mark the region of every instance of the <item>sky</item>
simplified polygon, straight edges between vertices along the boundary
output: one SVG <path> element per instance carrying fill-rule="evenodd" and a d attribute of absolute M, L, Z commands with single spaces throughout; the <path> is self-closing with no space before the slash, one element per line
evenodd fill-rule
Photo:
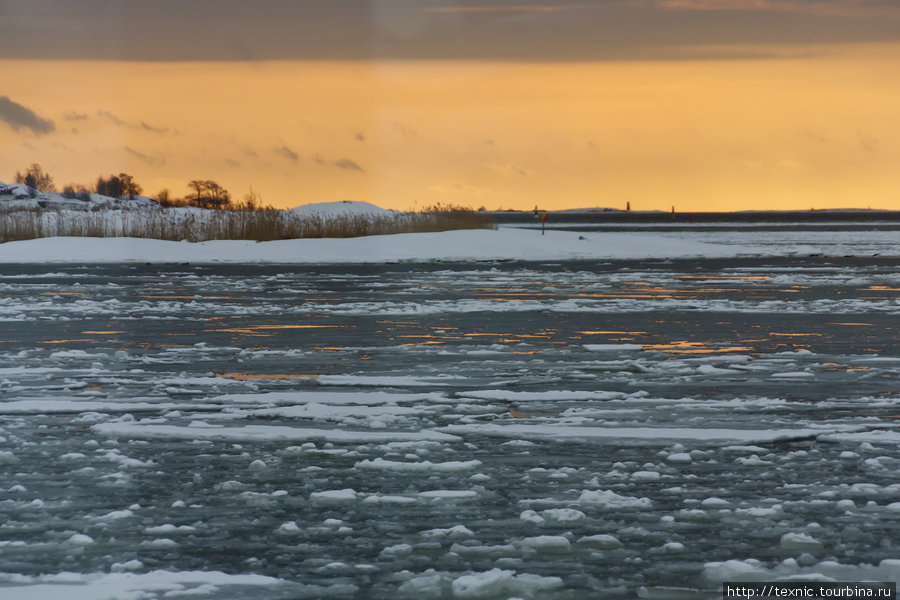
<path fill-rule="evenodd" d="M 251 189 L 275 207 L 354 199 L 400 210 L 442 204 L 523 210 L 604 207 L 679 211 L 872 207 L 900 210 L 900 4 L 893 0 L 596 0 L 592 1 L 288 0 L 0 0 L 0 181 L 11 181 L 16 172 L 37 161 L 61 185 L 93 183 L 100 174 L 131 173 L 149 196 L 163 189 L 183 196 L 191 179 L 213 179 L 239 199 Z"/>

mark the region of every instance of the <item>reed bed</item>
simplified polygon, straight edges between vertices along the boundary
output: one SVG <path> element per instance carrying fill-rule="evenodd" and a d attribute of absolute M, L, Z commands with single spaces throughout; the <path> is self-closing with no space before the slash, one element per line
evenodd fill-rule
<path fill-rule="evenodd" d="M 138 210 L 105 210 L 88 212 L 64 210 L 19 210 L 0 213 L 0 242 L 62 236 L 93 237 L 127 237 L 196 242 L 215 240 L 246 240 L 265 241 L 304 238 L 343 238 L 404 233 L 433 232 L 461 229 L 492 229 L 496 227 L 489 216 L 463 208 L 441 205 L 416 212 L 370 216 L 348 215 L 331 217 L 299 216 L 292 212 L 271 209 L 257 210 L 146 209 Z"/>

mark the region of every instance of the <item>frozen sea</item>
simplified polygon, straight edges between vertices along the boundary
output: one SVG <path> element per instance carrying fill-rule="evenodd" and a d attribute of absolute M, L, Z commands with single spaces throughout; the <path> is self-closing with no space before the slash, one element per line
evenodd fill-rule
<path fill-rule="evenodd" d="M 224 598 L 721 598 L 721 581 L 791 579 L 900 581 L 900 409 L 899 258 L 856 255 L 795 255 L 721 259 L 437 263 L 369 265 L 1 265 L 0 280 L 0 598 L 80 599 Z"/>

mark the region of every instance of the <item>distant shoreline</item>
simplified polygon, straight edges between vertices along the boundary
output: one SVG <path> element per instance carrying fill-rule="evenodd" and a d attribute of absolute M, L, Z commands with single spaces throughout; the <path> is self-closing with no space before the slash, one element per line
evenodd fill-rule
<path fill-rule="evenodd" d="M 780 211 L 698 212 L 627 211 L 615 209 L 573 209 L 575 210 L 546 211 L 548 228 L 555 222 L 594 224 L 641 223 L 654 224 L 738 223 L 835 223 L 858 222 L 900 222 L 900 211 L 863 209 L 830 209 L 798 211 L 794 210 Z M 540 225 L 540 220 L 535 216 L 534 211 L 486 211 L 499 224 L 528 224 Z"/>

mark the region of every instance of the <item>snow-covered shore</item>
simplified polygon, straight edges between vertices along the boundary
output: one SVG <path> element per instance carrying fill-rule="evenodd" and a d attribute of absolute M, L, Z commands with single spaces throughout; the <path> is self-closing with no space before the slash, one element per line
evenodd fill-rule
<path fill-rule="evenodd" d="M 533 230 L 502 229 L 496 230 L 470 230 L 373 236 L 350 238 L 298 239 L 264 242 L 229 240 L 194 243 L 132 238 L 98 238 L 54 237 L 0 244 L 0 264 L 27 263 L 162 263 L 189 262 L 198 264 L 221 263 L 316 264 L 515 260 L 539 261 L 556 260 L 580 260 L 706 258 L 730 258 L 743 256 L 842 255 L 900 256 L 900 242 L 893 231 L 837 231 L 825 236 L 818 232 L 800 231 L 774 232 L 741 231 L 715 232 L 598 232 L 584 233 L 550 230 L 543 235 Z"/>
<path fill-rule="evenodd" d="M 335 263 L 371 263 L 409 261 L 532 260 L 667 258 L 702 256 L 724 257 L 754 253 L 751 248 L 642 234 L 623 233 L 585 234 L 549 231 L 543 236 L 534 231 L 506 229 L 502 230 L 466 230 L 435 233 L 419 233 L 337 239 L 301 239 L 261 242 L 235 240 L 192 243 L 130 238 L 92 238 L 54 237 L 0 244 L 0 263 L 100 263 L 143 262 L 331 264 Z"/>

